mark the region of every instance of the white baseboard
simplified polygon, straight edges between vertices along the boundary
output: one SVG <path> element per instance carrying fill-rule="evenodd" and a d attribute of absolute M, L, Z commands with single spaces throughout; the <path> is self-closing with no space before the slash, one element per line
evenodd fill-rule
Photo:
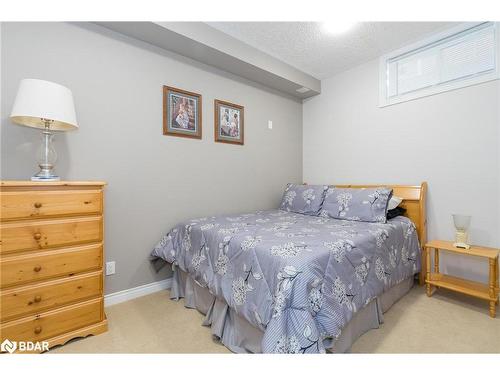
<path fill-rule="evenodd" d="M 144 285 L 121 291 L 109 294 L 104 296 L 104 305 L 109 306 L 124 302 L 133 299 L 156 292 L 166 289 L 170 289 L 172 282 L 172 278 L 168 278 L 163 280 Z"/>

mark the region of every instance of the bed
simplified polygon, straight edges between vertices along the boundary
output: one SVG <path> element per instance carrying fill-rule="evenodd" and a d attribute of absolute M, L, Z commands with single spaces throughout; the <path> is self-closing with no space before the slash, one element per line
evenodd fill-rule
<path fill-rule="evenodd" d="M 383 323 L 383 313 L 410 290 L 417 274 L 422 283 L 423 260 L 420 247 L 425 243 L 426 229 L 425 208 L 426 182 L 418 186 L 391 186 L 394 195 L 403 198 L 401 205 L 407 213 L 382 223 L 341 220 L 278 210 L 260 211 L 245 214 L 208 217 L 189 220 L 178 225 L 161 238 L 151 254 L 153 258 L 173 264 L 173 279 L 170 297 L 174 299 L 184 298 L 185 307 L 196 308 L 206 316 L 204 324 L 211 327 L 212 334 L 234 353 L 299 353 L 346 352 L 361 334 Z M 368 188 L 376 185 L 336 185 L 341 188 Z"/>

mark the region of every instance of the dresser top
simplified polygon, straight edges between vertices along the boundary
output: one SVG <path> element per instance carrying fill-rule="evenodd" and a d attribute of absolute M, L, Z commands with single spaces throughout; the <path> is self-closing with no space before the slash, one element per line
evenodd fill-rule
<path fill-rule="evenodd" d="M 1 180 L 1 187 L 15 187 L 38 186 L 105 186 L 107 183 L 103 181 L 56 181 L 44 182 L 25 180 Z"/>

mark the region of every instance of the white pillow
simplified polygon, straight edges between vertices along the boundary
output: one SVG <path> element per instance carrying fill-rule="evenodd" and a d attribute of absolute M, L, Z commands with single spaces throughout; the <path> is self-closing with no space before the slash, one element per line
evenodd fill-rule
<path fill-rule="evenodd" d="M 391 210 L 396 208 L 403 200 L 402 198 L 398 197 L 393 195 L 390 200 L 388 204 L 388 210 Z"/>

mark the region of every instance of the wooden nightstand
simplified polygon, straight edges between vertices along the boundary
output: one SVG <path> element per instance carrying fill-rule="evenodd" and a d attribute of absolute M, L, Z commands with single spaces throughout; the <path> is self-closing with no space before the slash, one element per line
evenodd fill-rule
<path fill-rule="evenodd" d="M 424 246 L 426 258 L 426 278 L 425 276 L 427 295 L 430 297 L 433 293 L 432 286 L 440 287 L 458 292 L 489 301 L 490 305 L 490 316 L 494 318 L 496 315 L 496 304 L 498 304 L 499 282 L 499 257 L 500 249 L 475 246 L 471 246 L 470 249 L 462 249 L 454 247 L 451 241 L 434 240 L 429 242 Z M 439 273 L 439 250 L 443 250 L 455 253 L 480 257 L 487 258 L 489 262 L 489 283 L 488 285 Z M 431 249 L 434 249 L 434 272 L 431 273 Z"/>

